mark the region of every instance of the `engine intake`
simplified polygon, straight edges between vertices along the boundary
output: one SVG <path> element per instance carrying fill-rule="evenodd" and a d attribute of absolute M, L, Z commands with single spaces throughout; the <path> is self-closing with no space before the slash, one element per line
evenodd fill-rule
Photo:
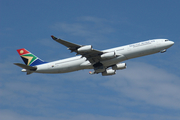
<path fill-rule="evenodd" d="M 113 65 L 112 68 L 114 70 L 119 70 L 127 68 L 126 67 L 126 63 L 118 63 L 120 64 Z"/>
<path fill-rule="evenodd" d="M 110 69 L 105 70 L 107 71 L 102 72 L 102 76 L 107 76 L 116 74 L 116 70 Z"/>
<path fill-rule="evenodd" d="M 92 45 L 85 45 L 87 46 L 83 46 L 77 49 L 78 52 L 82 53 L 83 52 L 87 52 L 93 50 Z"/>

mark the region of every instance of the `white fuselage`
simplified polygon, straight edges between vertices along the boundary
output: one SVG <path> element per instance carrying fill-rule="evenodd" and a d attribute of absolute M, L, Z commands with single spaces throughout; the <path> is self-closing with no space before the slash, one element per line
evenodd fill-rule
<path fill-rule="evenodd" d="M 117 57 L 110 59 L 105 59 L 101 61 L 100 61 L 103 65 L 104 66 L 108 67 L 116 64 L 123 61 L 134 58 L 152 54 L 160 52 L 163 50 L 165 50 L 172 46 L 175 43 L 166 39 L 152 39 L 154 40 L 150 40 L 133 44 L 123 46 L 105 50 L 102 51 L 105 52 L 115 52 L 117 56 Z M 85 57 L 77 56 L 75 57 L 73 57 L 61 60 L 51 62 L 43 64 L 37 66 L 36 65 L 37 69 L 36 71 L 33 72 L 40 73 L 65 73 L 79 70 L 86 69 L 93 69 L 93 64 L 88 61 Z"/>

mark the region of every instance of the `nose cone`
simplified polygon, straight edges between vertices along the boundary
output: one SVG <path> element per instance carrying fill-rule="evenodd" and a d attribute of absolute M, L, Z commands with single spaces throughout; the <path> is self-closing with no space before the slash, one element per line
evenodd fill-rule
<path fill-rule="evenodd" d="M 171 46 L 175 44 L 174 43 L 173 41 L 170 41 L 170 44 Z"/>
<path fill-rule="evenodd" d="M 168 46 L 167 44 L 168 48 L 172 46 L 173 44 L 174 46 L 174 42 L 172 41 L 168 41 Z"/>
<path fill-rule="evenodd" d="M 173 41 L 169 41 L 168 43 L 170 47 L 175 44 L 174 43 Z"/>

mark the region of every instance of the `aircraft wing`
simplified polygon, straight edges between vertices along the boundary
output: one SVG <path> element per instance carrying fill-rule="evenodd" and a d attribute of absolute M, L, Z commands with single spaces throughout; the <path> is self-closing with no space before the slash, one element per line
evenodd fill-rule
<path fill-rule="evenodd" d="M 52 39 L 61 44 L 65 46 L 70 50 L 72 51 L 70 52 L 76 52 L 78 56 L 78 54 L 82 55 L 82 57 L 86 57 L 91 63 L 96 63 L 100 61 L 101 60 L 100 55 L 102 55 L 104 52 L 97 50 L 93 49 L 91 45 L 83 45 L 85 46 L 76 44 L 57 38 L 52 35 L 52 37 L 51 35 Z"/>
<path fill-rule="evenodd" d="M 52 37 L 51 35 L 52 39 L 67 47 L 71 50 L 76 50 L 76 49 L 81 47 L 81 45 L 75 44 L 61 39 L 57 38 L 52 35 Z"/>

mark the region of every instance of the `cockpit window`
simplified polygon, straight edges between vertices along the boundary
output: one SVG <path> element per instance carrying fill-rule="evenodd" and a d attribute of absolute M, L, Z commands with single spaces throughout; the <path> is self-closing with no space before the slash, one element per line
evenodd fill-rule
<path fill-rule="evenodd" d="M 165 40 L 165 42 L 168 41 L 170 40 Z"/>

